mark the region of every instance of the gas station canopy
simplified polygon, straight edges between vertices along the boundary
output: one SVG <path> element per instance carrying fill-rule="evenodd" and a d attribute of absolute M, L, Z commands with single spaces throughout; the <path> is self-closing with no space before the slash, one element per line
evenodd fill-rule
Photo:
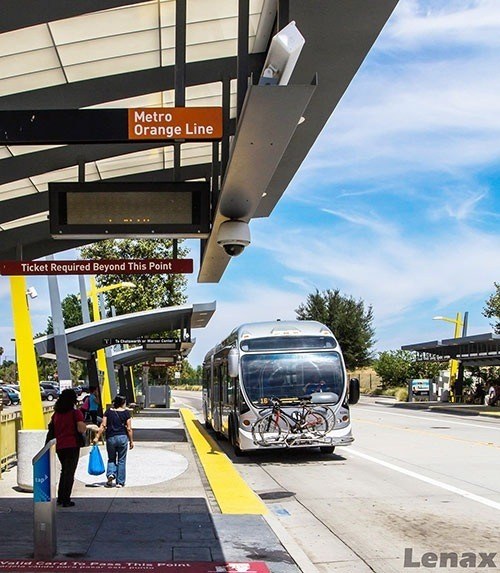
<path fill-rule="evenodd" d="M 351 0 L 347 2 L 288 0 L 162 0 L 87 0 L 82 2 L 25 0 L 3 0 L 0 27 L 0 111 L 132 108 L 158 108 L 206 106 L 222 107 L 222 139 L 215 141 L 176 140 L 151 142 L 73 143 L 54 145 L 19 145 L 0 139 L 0 260 L 31 260 L 93 242 L 89 237 L 53 240 L 48 227 L 48 184 L 52 182 L 163 182 L 204 181 L 210 184 L 212 210 L 209 233 L 201 241 L 200 282 L 218 282 L 231 258 L 216 242 L 221 223 L 234 218 L 248 223 L 255 217 L 268 217 L 273 210 L 353 78 L 396 5 L 398 0 Z M 261 85 L 266 58 L 270 56 L 271 38 L 293 20 L 306 41 L 287 85 Z"/>

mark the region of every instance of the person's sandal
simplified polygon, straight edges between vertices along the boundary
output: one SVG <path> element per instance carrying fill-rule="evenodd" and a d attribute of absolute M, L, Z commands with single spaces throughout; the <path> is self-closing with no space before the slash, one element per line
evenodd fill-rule
<path fill-rule="evenodd" d="M 105 485 L 105 487 L 111 488 L 112 486 L 113 488 L 113 482 L 115 478 L 115 476 L 113 475 L 111 475 L 107 477 L 107 481 Z"/>

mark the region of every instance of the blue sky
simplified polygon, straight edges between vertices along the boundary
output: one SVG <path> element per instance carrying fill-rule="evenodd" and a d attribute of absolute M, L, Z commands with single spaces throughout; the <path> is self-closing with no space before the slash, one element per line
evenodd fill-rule
<path fill-rule="evenodd" d="M 295 310 L 313 290 L 338 289 L 373 306 L 378 350 L 395 349 L 407 343 L 453 337 L 453 324 L 431 320 L 434 315 L 450 316 L 469 311 L 469 334 L 491 331 L 489 321 L 481 315 L 486 298 L 494 291 L 493 281 L 500 281 L 500 73 L 500 2 L 496 0 L 402 0 L 271 217 L 251 222 L 252 244 L 242 255 L 231 262 L 219 285 L 197 284 L 198 244 L 189 241 L 196 267 L 188 286 L 189 302 L 217 301 L 218 311 L 205 331 L 194 331 L 197 342 L 190 361 L 200 363 L 206 351 L 240 322 L 295 317 Z M 7 358 L 13 356 L 8 278 L 0 278 L 0 346 L 5 346 Z M 28 278 L 41 295 L 30 303 L 35 332 L 43 329 L 50 311 L 45 278 Z M 61 279 L 62 295 L 79 290 L 77 277 Z"/>

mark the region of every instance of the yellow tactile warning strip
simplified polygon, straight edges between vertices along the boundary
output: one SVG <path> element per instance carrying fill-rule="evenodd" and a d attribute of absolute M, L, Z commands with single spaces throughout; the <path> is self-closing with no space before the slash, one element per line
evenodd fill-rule
<path fill-rule="evenodd" d="M 223 514 L 256 514 L 263 515 L 268 513 L 267 507 L 250 488 L 237 471 L 227 456 L 218 445 L 208 434 L 201 424 L 190 410 L 182 408 L 180 411 L 187 429 L 201 462 L 217 502 Z"/>

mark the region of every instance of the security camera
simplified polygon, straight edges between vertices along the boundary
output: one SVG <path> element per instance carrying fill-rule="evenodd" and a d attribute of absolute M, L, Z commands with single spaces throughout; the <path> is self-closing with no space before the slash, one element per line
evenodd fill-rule
<path fill-rule="evenodd" d="M 240 220 L 227 220 L 220 225 L 217 237 L 217 243 L 222 247 L 229 256 L 239 256 L 243 251 L 251 242 L 249 227 L 247 222 Z"/>
<path fill-rule="evenodd" d="M 304 38 L 296 26 L 295 21 L 292 21 L 281 30 L 272 38 L 261 77 L 259 81 L 259 85 L 287 85 L 298 59 L 305 42 Z"/>
<path fill-rule="evenodd" d="M 37 291 L 36 291 L 35 287 L 29 287 L 26 292 L 26 293 L 29 297 L 33 299 L 37 297 L 38 295 Z"/>

